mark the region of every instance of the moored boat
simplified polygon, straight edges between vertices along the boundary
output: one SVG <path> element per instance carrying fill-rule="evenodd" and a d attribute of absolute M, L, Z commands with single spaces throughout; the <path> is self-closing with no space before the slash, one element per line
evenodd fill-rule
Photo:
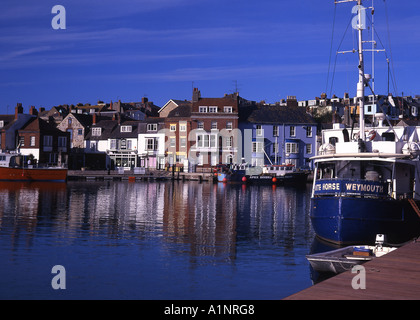
<path fill-rule="evenodd" d="M 237 182 L 253 184 L 267 184 L 274 185 L 278 184 L 297 185 L 306 184 L 309 172 L 305 171 L 296 170 L 295 166 L 291 164 L 275 165 L 269 165 L 262 167 L 253 167 L 243 164 L 236 166 L 228 167 L 220 165 L 215 175 L 217 182 Z"/>
<path fill-rule="evenodd" d="M 320 238 L 336 244 L 351 244 L 368 243 L 379 233 L 387 234 L 389 243 L 402 243 L 420 235 L 420 211 L 418 206 L 420 198 L 420 126 L 392 126 L 385 112 L 375 114 L 373 125 L 369 127 L 365 125 L 364 113 L 365 107 L 365 87 L 370 87 L 370 76 L 364 73 L 362 30 L 366 27 L 360 23 L 354 26 L 359 34 L 358 65 L 359 81 L 357 85 L 357 99 L 359 114 L 359 126 L 348 128 L 341 124 L 335 124 L 335 128 L 322 131 L 322 143 L 317 156 L 313 157 L 315 168 L 311 203 L 311 220 L 316 235 Z M 366 8 L 362 7 L 362 0 L 357 0 L 358 4 L 355 8 L 358 13 L 359 22 L 363 20 L 362 16 Z M 383 101 L 378 101 L 377 105 L 381 107 Z"/>
<path fill-rule="evenodd" d="M 325 252 L 312 254 L 305 256 L 314 270 L 321 273 L 333 273 L 338 274 L 350 270 L 356 265 L 360 265 L 364 263 L 387 254 L 397 249 L 397 247 L 384 246 L 382 235 L 377 235 L 376 246 L 366 245 L 353 245 Z"/>
<path fill-rule="evenodd" d="M 67 178 L 67 168 L 55 167 L 38 167 L 28 161 L 29 157 L 16 153 L 0 153 L 0 180 L 5 181 L 51 181 L 64 182 Z"/>

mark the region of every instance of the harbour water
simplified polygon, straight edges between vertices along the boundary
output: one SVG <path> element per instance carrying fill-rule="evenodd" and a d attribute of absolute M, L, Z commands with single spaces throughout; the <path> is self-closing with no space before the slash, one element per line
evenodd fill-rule
<path fill-rule="evenodd" d="M 0 299 L 125 299 L 172 300 L 233 299 L 270 300 L 283 298 L 312 285 L 310 267 L 305 257 L 310 251 L 314 238 L 309 216 L 310 204 L 310 185 L 300 189 L 289 187 L 227 185 L 201 182 L 70 181 L 66 183 L 44 183 L 30 184 L 10 182 L 0 184 Z M 64 268 L 65 289 L 54 289 L 52 285 L 59 273 L 51 271 L 56 264 Z"/>

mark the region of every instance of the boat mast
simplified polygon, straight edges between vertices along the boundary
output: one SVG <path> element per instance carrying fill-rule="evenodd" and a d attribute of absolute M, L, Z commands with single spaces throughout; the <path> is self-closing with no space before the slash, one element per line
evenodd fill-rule
<path fill-rule="evenodd" d="M 362 0 L 358 0 L 358 26 L 357 24 L 358 32 L 358 49 L 359 63 L 358 67 L 359 71 L 359 80 L 357 86 L 357 96 L 359 107 L 359 139 L 365 142 L 365 134 L 364 111 L 364 104 L 365 94 L 364 89 L 365 85 L 364 74 L 364 64 L 363 49 L 362 32 L 365 26 L 363 25 L 364 19 L 363 15 L 365 14 L 364 10 L 365 10 L 362 6 Z"/>
<path fill-rule="evenodd" d="M 352 13 L 357 13 L 352 22 L 352 27 L 358 31 L 358 54 L 359 62 L 358 66 L 359 78 L 357 85 L 357 93 L 356 97 L 359 108 L 359 139 L 365 142 L 365 132 L 364 111 L 365 89 L 364 59 L 363 51 L 363 44 L 362 33 L 366 26 L 366 8 L 362 6 L 362 0 L 335 0 L 335 4 L 350 2 L 357 2 L 357 5 L 352 8 Z M 353 51 L 344 51 L 339 53 L 355 52 Z M 355 19 L 357 19 L 357 23 L 355 23 Z"/>

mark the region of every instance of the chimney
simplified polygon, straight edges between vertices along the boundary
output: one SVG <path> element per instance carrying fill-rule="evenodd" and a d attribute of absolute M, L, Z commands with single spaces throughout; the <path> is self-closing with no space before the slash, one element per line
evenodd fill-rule
<path fill-rule="evenodd" d="M 40 107 L 39 110 L 39 112 L 44 112 L 45 110 L 45 108 L 44 107 Z"/>
<path fill-rule="evenodd" d="M 18 114 L 22 114 L 23 112 L 23 110 L 22 103 L 17 103 L 17 106 L 15 108 L 15 120 L 19 119 L 18 118 Z"/>
<path fill-rule="evenodd" d="M 201 94 L 199 90 L 197 89 L 199 88 L 194 88 L 193 91 L 192 102 L 199 102 L 197 101 L 201 98 Z"/>
<path fill-rule="evenodd" d="M 148 102 L 148 98 L 147 97 L 143 97 L 142 99 L 142 103 L 145 104 Z"/>
<path fill-rule="evenodd" d="M 31 115 L 37 116 L 38 115 L 38 111 L 36 110 L 35 106 L 31 106 L 29 112 L 30 116 Z"/>
<path fill-rule="evenodd" d="M 97 120 L 97 116 L 96 113 L 93 113 L 92 124 L 95 125 L 96 125 Z"/>
<path fill-rule="evenodd" d="M 297 101 L 296 96 L 287 96 L 286 105 L 288 107 L 297 107 L 298 105 Z"/>

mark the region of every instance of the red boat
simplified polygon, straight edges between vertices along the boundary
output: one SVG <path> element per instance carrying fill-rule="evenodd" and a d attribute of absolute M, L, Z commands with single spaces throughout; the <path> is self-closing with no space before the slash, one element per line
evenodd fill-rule
<path fill-rule="evenodd" d="M 62 182 L 66 181 L 67 177 L 67 168 L 55 167 L 45 167 L 41 168 L 35 166 L 28 161 L 29 157 L 18 154 L 10 153 L 0 153 L 0 180 L 25 181 L 53 181 Z"/>

